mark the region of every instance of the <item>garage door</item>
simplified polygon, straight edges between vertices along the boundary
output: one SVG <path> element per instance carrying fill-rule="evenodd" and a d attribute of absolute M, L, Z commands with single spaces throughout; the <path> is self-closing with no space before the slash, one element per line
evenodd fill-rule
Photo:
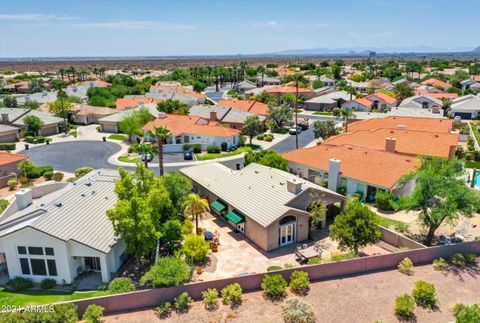
<path fill-rule="evenodd" d="M 456 117 L 457 116 L 461 117 L 461 119 L 466 119 L 464 120 L 472 119 L 472 114 L 470 113 L 465 113 L 455 112 L 454 116 Z"/>
<path fill-rule="evenodd" d="M 118 132 L 117 128 L 117 124 L 104 123 L 100 123 L 100 124 L 102 127 L 102 131 L 105 132 L 116 133 Z"/>
<path fill-rule="evenodd" d="M 54 135 L 58 133 L 58 130 L 57 125 L 53 125 L 49 126 L 46 126 L 41 129 L 40 132 L 42 136 L 49 136 Z"/>
<path fill-rule="evenodd" d="M 16 142 L 17 140 L 17 135 L 15 133 L 11 134 L 13 133 L 9 134 L 0 135 L 0 141 L 1 143 Z"/>

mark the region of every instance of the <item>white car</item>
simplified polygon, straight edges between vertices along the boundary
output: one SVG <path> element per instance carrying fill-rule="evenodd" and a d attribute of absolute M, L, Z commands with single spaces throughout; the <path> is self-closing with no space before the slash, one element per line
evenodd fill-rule
<path fill-rule="evenodd" d="M 303 131 L 302 130 L 300 126 L 295 126 L 297 127 L 293 127 L 289 129 L 289 134 L 293 135 L 298 134 L 299 134 Z"/>

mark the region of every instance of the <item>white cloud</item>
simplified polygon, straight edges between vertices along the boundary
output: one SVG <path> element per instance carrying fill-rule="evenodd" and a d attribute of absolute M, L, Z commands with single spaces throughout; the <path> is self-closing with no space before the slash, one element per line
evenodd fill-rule
<path fill-rule="evenodd" d="M 133 30 L 144 29 L 153 29 L 165 31 L 182 30 L 194 30 L 198 28 L 195 26 L 169 23 L 157 21 L 129 21 L 126 20 L 122 21 L 114 21 L 94 22 L 90 22 L 70 24 L 71 27 L 90 28 L 118 29 L 129 29 Z"/>
<path fill-rule="evenodd" d="M 50 14 L 28 13 L 24 14 L 0 14 L 0 20 L 11 20 L 32 21 L 37 21 L 58 20 L 70 20 L 77 19 L 77 17 L 67 16 L 58 16 Z"/>
<path fill-rule="evenodd" d="M 253 22 L 251 25 L 251 27 L 260 28 L 268 28 L 277 29 L 281 27 L 282 26 L 275 21 L 276 20 L 270 20 L 272 21 L 260 22 Z"/>

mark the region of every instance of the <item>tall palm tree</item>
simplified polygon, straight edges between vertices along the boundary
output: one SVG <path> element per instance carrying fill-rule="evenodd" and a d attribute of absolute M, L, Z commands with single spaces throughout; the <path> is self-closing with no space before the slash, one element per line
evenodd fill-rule
<path fill-rule="evenodd" d="M 199 218 L 203 217 L 206 212 L 210 210 L 208 200 L 201 198 L 198 194 L 194 193 L 190 193 L 186 198 L 185 207 L 185 214 L 195 219 L 195 225 L 197 235 L 199 232 L 198 227 L 199 229 L 199 223 L 198 225 Z"/>
<path fill-rule="evenodd" d="M 169 129 L 166 127 L 162 126 L 160 127 L 156 127 L 152 133 L 151 131 L 151 135 L 152 135 L 156 138 L 158 145 L 158 152 L 159 164 L 160 176 L 163 176 L 164 172 L 163 159 L 163 145 L 166 140 L 173 135 Z"/>
<path fill-rule="evenodd" d="M 148 168 L 148 154 L 153 154 L 153 149 L 151 145 L 149 144 L 147 144 L 143 143 L 145 144 L 140 144 L 136 149 L 139 154 L 144 157 L 144 162 L 145 168 L 149 169 Z"/>
<path fill-rule="evenodd" d="M 299 96 L 298 91 L 300 83 L 304 84 L 308 83 L 307 79 L 301 74 L 297 73 L 293 75 L 290 77 L 291 81 L 295 82 L 295 86 L 296 90 L 295 99 L 294 109 L 295 113 L 295 127 L 297 127 L 298 123 L 298 107 L 297 105 L 299 101 Z M 296 149 L 298 149 L 298 134 L 297 132 L 295 133 L 296 139 Z"/>
<path fill-rule="evenodd" d="M 340 114 L 345 121 L 345 132 L 348 132 L 348 123 L 349 119 L 355 118 L 355 115 L 352 109 L 344 108 L 343 107 L 340 111 Z"/>

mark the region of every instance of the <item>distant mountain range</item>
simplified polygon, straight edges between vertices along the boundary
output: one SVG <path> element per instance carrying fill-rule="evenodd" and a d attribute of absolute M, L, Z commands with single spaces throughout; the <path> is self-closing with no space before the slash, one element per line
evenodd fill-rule
<path fill-rule="evenodd" d="M 266 55 L 279 55 L 283 56 L 298 55 L 369 55 L 371 51 L 380 54 L 393 54 L 424 53 L 469 53 L 480 54 L 480 46 L 474 49 L 465 47 L 462 47 L 451 49 L 440 48 L 427 46 L 416 46 L 414 47 L 356 47 L 334 48 L 322 48 L 322 47 L 307 49 L 292 49 L 268 53 L 263 54 Z"/>

